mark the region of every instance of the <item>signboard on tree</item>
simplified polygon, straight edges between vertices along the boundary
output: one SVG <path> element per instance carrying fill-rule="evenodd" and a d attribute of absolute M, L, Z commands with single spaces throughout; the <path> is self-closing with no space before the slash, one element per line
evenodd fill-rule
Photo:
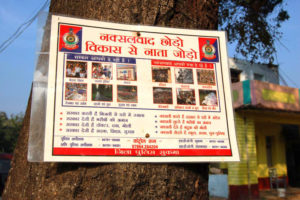
<path fill-rule="evenodd" d="M 109 23 L 58 16 L 52 16 L 50 49 L 49 56 L 49 69 L 44 148 L 44 161 L 79 162 L 185 162 L 238 161 L 239 157 L 235 132 L 225 34 L 225 32 L 178 29 Z"/>

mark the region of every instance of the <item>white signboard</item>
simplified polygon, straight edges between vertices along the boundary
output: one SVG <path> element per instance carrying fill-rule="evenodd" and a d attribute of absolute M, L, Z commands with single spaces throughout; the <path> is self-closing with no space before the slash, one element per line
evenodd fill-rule
<path fill-rule="evenodd" d="M 177 29 L 132 25 L 124 25 L 57 16 L 52 16 L 47 106 L 44 161 L 81 162 L 196 162 L 219 161 L 239 161 L 235 130 L 230 85 L 229 71 L 227 62 L 226 39 L 224 32 Z"/>

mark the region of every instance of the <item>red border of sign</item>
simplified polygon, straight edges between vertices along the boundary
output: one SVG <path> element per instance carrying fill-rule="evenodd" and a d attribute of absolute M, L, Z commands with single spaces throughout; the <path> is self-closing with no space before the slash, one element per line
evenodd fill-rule
<path fill-rule="evenodd" d="M 126 149 L 104 148 L 61 148 L 55 147 L 57 148 L 53 148 L 53 155 L 60 155 L 83 156 L 145 156 L 149 157 L 154 156 L 232 156 L 231 149 Z"/>

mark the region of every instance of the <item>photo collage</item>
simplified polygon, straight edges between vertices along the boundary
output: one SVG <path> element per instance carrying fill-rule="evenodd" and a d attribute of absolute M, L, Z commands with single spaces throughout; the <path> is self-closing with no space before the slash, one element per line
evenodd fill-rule
<path fill-rule="evenodd" d="M 65 84 L 65 100 L 72 101 L 87 101 L 91 100 L 93 102 L 113 102 L 113 90 L 116 89 L 117 91 L 117 102 L 132 103 L 137 103 L 138 100 L 137 95 L 137 86 L 135 82 L 137 81 L 136 64 L 116 64 L 116 74 L 113 73 L 113 64 L 108 62 L 91 62 L 91 68 L 88 67 L 88 62 L 67 60 L 66 62 L 65 77 L 67 81 Z M 117 81 L 122 81 L 129 84 L 127 85 L 123 84 L 117 85 L 115 89 L 111 82 L 115 77 Z M 88 87 L 92 88 L 91 89 L 91 99 L 88 99 Z"/>
<path fill-rule="evenodd" d="M 153 86 L 153 103 L 156 104 L 189 105 L 210 106 L 214 107 L 218 106 L 218 98 L 216 86 L 216 78 L 214 69 L 190 68 L 184 68 L 168 66 L 152 66 L 152 82 L 160 84 L 157 87 Z M 175 94 L 176 102 L 173 102 L 173 90 Z M 198 95 L 199 102 L 196 101 L 196 95 Z M 175 74 L 173 78 L 171 74 Z M 196 80 L 193 79 L 197 76 Z M 173 69 L 173 73 L 171 72 Z"/>
<path fill-rule="evenodd" d="M 65 64 L 65 76 L 66 80 L 64 92 L 64 99 L 67 101 L 80 101 L 103 102 L 114 102 L 114 95 L 116 95 L 115 102 L 122 103 L 138 103 L 137 68 L 136 64 L 130 64 L 95 61 L 79 61 L 67 60 Z M 210 107 L 218 107 L 218 96 L 216 82 L 216 76 L 214 67 L 210 68 L 191 68 L 185 67 L 163 66 L 152 65 L 150 78 L 152 82 L 153 105 L 161 104 L 178 106 L 182 105 L 186 105 Z"/>

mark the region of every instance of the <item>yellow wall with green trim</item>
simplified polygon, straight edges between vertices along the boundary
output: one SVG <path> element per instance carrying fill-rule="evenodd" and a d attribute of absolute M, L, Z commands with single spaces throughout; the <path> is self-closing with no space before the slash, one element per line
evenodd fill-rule
<path fill-rule="evenodd" d="M 248 185 L 248 181 L 251 184 L 258 184 L 257 169 L 257 163 L 255 131 L 255 126 L 254 119 L 250 117 L 245 116 L 246 118 L 240 113 L 235 112 L 235 122 L 237 138 L 240 156 L 240 162 L 228 163 L 228 179 L 229 185 Z"/>
<path fill-rule="evenodd" d="M 299 116 L 294 116 L 292 112 L 285 116 L 284 113 L 266 113 L 263 111 L 250 113 L 235 112 L 235 122 L 237 138 L 241 162 L 229 163 L 221 163 L 219 167 L 228 169 L 228 179 L 229 185 L 248 185 L 248 173 L 249 171 L 250 184 L 258 184 L 258 178 L 265 178 L 269 177 L 269 167 L 267 163 L 266 136 L 272 136 L 272 168 L 277 168 L 277 176 L 287 176 L 287 171 L 285 139 L 284 135 L 282 132 L 282 124 L 299 124 L 300 121 Z M 247 156 L 247 148 L 248 150 L 248 159 Z M 248 144 L 246 146 L 246 139 Z M 243 121 L 245 117 L 246 121 Z"/>
<path fill-rule="evenodd" d="M 258 172 L 258 177 L 261 178 L 269 177 L 269 168 L 267 162 L 266 141 L 266 137 L 271 135 L 272 139 L 272 162 L 273 166 L 270 166 L 277 169 L 277 172 L 278 176 L 286 176 L 287 174 L 286 156 L 285 145 L 285 141 L 284 137 L 281 133 L 281 126 L 280 124 L 263 122 L 255 122 L 256 135 L 257 139 L 257 158 L 258 168 L 257 166 Z"/>

